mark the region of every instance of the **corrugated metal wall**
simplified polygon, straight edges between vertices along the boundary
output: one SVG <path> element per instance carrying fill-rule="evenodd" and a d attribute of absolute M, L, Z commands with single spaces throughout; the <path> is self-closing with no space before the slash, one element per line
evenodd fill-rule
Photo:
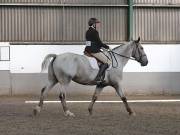
<path fill-rule="evenodd" d="M 139 4 L 179 4 L 180 2 L 180 0 L 134 0 L 134 3 Z"/>
<path fill-rule="evenodd" d="M 121 4 L 125 4 L 125 0 L 108 0 L 104 3 L 103 0 L 68 0 L 49 0 L 43 1 L 47 5 L 29 5 L 29 3 L 33 3 L 32 0 L 12 0 L 11 4 L 7 4 L 9 1 L 6 0 L 6 6 L 5 4 L 0 6 L 0 29 L 1 33 L 0 37 L 0 41 L 23 42 L 80 42 L 84 41 L 84 36 L 85 32 L 88 28 L 87 24 L 89 17 L 96 17 L 103 22 L 100 32 L 102 39 L 108 42 L 118 42 L 123 41 L 127 39 L 127 30 L 126 26 L 127 22 L 127 18 L 126 14 L 127 10 L 126 5 L 121 5 L 117 6 L 117 4 Z M 21 5 L 11 5 L 13 3 L 21 3 L 25 2 L 27 4 Z M 36 0 L 36 3 L 34 0 L 34 4 L 42 3 L 42 1 L 43 0 Z M 71 5 L 63 5 L 62 5 L 63 1 L 67 4 L 67 3 Z M 96 2 L 102 5 L 99 6 L 95 5 Z M 86 4 L 83 6 L 79 6 L 79 4 Z M 116 4 L 109 6 L 106 4 Z M 89 4 L 95 4 L 93 5 L 86 6 Z M 60 3 L 55 5 L 50 4 Z"/>
<path fill-rule="evenodd" d="M 134 0 L 135 5 L 134 6 L 134 33 L 134 38 L 137 38 L 139 35 L 143 41 L 150 42 L 162 42 L 175 43 L 180 42 L 180 28 L 179 30 L 180 22 L 180 0 Z M 148 4 L 153 4 L 149 7 Z M 143 4 L 144 5 L 139 5 L 139 4 Z"/>
<path fill-rule="evenodd" d="M 36 3 L 34 4 L 39 3 L 43 3 L 58 4 L 64 4 L 62 3 L 67 4 L 127 4 L 127 0 L 1 0 L 0 3 Z"/>
<path fill-rule="evenodd" d="M 42 7 L 44 8 L 39 7 L 35 7 L 35 8 L 31 7 L 21 6 L 22 7 L 6 6 L 2 7 L 1 5 L 0 10 L 1 14 L 0 15 L 1 20 L 0 21 L 0 32 L 1 30 L 0 37 L 0 41 L 6 41 L 25 42 L 36 41 L 34 42 L 42 41 L 46 42 L 47 41 L 61 41 L 62 39 L 62 8 L 50 7 Z"/>
<path fill-rule="evenodd" d="M 87 22 L 90 17 L 95 17 L 99 18 L 102 22 L 102 26 L 100 30 L 100 35 L 104 41 L 109 42 L 119 42 L 127 40 L 127 0 L 0 0 L 0 41 L 23 42 L 80 42 L 84 41 L 84 34 L 87 29 Z M 176 5 L 180 3 L 180 0 L 134 0 L 134 12 L 133 37 L 136 38 L 139 36 L 141 36 L 143 42 L 180 42 L 180 29 L 177 28 L 180 26 L 180 6 Z"/>
<path fill-rule="evenodd" d="M 140 8 L 136 8 L 136 9 L 134 13 L 134 38 L 136 38 L 141 35 L 141 39 L 144 41 L 149 42 L 172 42 L 180 42 L 180 28 L 179 30 L 180 22 L 180 8 Z"/>
<path fill-rule="evenodd" d="M 84 36 L 85 32 L 87 29 L 87 24 L 90 17 L 94 17 L 99 18 L 100 21 L 101 19 L 101 28 L 99 31 L 103 40 L 109 42 L 117 42 L 121 41 L 126 40 L 127 32 L 127 27 L 126 8 L 112 7 L 105 7 L 107 8 L 101 7 L 79 7 L 81 8 L 73 7 L 66 7 L 65 10 L 65 20 L 63 20 L 67 23 L 64 23 L 64 37 L 65 41 L 80 41 L 84 40 Z"/>

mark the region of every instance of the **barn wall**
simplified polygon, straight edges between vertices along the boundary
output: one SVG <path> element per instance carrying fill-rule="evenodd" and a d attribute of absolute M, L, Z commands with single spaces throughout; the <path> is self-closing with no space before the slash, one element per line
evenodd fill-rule
<path fill-rule="evenodd" d="M 134 8 L 134 12 L 133 19 L 134 20 L 133 27 L 133 35 L 135 39 L 139 36 L 141 36 L 142 41 L 151 42 L 149 43 L 156 42 L 163 43 L 161 42 L 168 43 L 179 43 L 180 41 L 180 30 L 178 29 L 177 29 L 180 24 L 180 13 L 179 15 L 180 9 L 180 3 L 178 4 L 176 3 L 168 5 L 164 0 L 165 3 L 163 3 L 153 4 L 148 6 L 148 3 L 144 4 L 135 4 Z"/>
<path fill-rule="evenodd" d="M 84 35 L 87 28 L 87 22 L 90 17 L 97 17 L 102 23 L 101 29 L 99 31 L 103 41 L 108 42 L 122 42 L 128 40 L 128 26 L 128 22 L 127 18 L 128 14 L 128 9 L 127 0 L 44 0 L 33 0 L 15 0 L 11 1 L 5 0 L 0 2 L 0 32 L 0 41 L 15 42 L 61 42 L 62 45 L 64 41 L 65 42 L 76 43 L 81 43 L 85 40 Z M 180 43 L 180 30 L 176 28 L 180 25 L 180 4 L 179 0 L 134 0 L 133 25 L 133 37 L 136 38 L 141 35 L 143 42 L 160 43 Z"/>
<path fill-rule="evenodd" d="M 123 91 L 124 91 L 126 95 L 175 95 L 180 94 L 180 85 L 178 80 L 180 79 L 180 72 L 124 72 L 123 77 Z M 12 79 L 12 95 L 39 95 L 41 91 L 41 90 L 47 82 L 47 76 L 46 74 L 42 74 L 36 73 L 35 74 L 31 73 L 11 73 Z M 77 93 L 82 93 L 84 94 L 93 92 L 95 88 L 94 86 L 86 86 L 71 82 L 67 92 L 72 94 Z M 5 86 L 7 87 L 1 88 L 4 92 L 0 92 L 0 95 L 8 94 L 9 96 L 9 85 Z M 51 94 L 59 94 L 59 85 L 56 85 L 50 93 Z M 103 91 L 106 93 L 115 93 L 114 89 L 112 87 L 108 87 Z"/>
<path fill-rule="evenodd" d="M 178 0 L 134 0 L 134 3 L 137 4 L 164 4 L 168 5 L 175 4 L 180 4 L 180 1 Z"/>
<path fill-rule="evenodd" d="M 122 1 L 110 1 L 105 2 L 101 0 L 97 1 L 84 1 L 84 0 L 79 3 L 72 0 L 62 2 L 54 1 L 43 1 L 31 2 L 27 0 L 23 2 L 21 1 L 13 1 L 5 3 L 1 2 L 0 5 L 0 32 L 1 30 L 0 39 L 1 42 L 51 42 L 72 42 L 70 43 L 83 42 L 85 39 L 85 32 L 88 27 L 88 22 L 89 18 L 94 17 L 98 18 L 103 22 L 101 27 L 100 34 L 103 40 L 107 42 L 119 42 L 127 40 L 127 5 Z M 98 3 L 98 7 L 96 3 Z M 84 6 L 81 5 L 84 4 Z"/>
<path fill-rule="evenodd" d="M 180 45 L 168 45 L 166 44 L 162 45 L 152 44 L 154 45 L 147 44 L 143 44 L 145 50 L 147 54 L 149 60 L 149 64 L 145 67 L 141 67 L 139 63 L 130 60 L 124 69 L 124 73 L 123 86 L 125 92 L 129 95 L 158 94 L 180 94 L 180 84 L 178 80 L 180 79 L 180 62 L 176 59 L 180 57 L 179 50 L 180 52 Z M 0 85 L 0 95 L 13 94 L 13 95 L 32 94 L 38 95 L 42 87 L 46 84 L 47 80 L 47 73 L 40 73 L 41 69 L 41 63 L 45 56 L 50 53 L 54 53 L 58 54 L 66 52 L 72 52 L 82 54 L 84 46 L 80 45 L 66 45 L 62 46 L 56 45 L 11 45 L 11 55 L 11 59 L 8 67 L 7 65 L 0 67 L 2 69 L 0 72 L 1 76 Z M 85 86 L 74 83 L 72 83 L 69 88 L 69 92 L 80 92 L 85 93 L 94 91 L 94 87 Z M 52 93 L 58 93 L 58 84 L 54 89 Z M 114 92 L 113 88 L 109 87 L 108 86 L 107 91 Z M 92 62 L 95 68 L 95 61 Z M 117 45 L 111 45 L 112 48 Z M 4 64 L 0 61 L 1 65 Z"/>
<path fill-rule="evenodd" d="M 0 77 L 0 95 L 25 94 L 39 94 L 41 89 L 47 81 L 47 74 L 40 74 L 40 65 L 45 55 L 49 53 L 57 53 L 57 54 L 70 51 L 82 54 L 84 41 L 84 34 L 87 29 L 87 22 L 90 17 L 96 17 L 103 22 L 100 31 L 100 36 L 104 42 L 115 45 L 117 43 L 126 41 L 128 36 L 128 19 L 128 6 L 127 0 L 0 0 Z M 180 62 L 177 60 L 180 56 L 180 29 L 178 29 L 180 25 L 180 16 L 179 12 L 180 8 L 180 0 L 134 0 L 133 25 L 133 38 L 135 39 L 140 35 L 150 62 L 148 66 L 144 68 L 140 67 L 138 63 L 130 61 L 124 69 L 124 87 L 127 94 L 180 94 L 180 85 L 178 81 L 180 78 Z M 72 83 L 69 89 L 82 90 L 94 89 L 94 87 L 88 87 Z M 20 42 L 21 45 L 9 45 L 9 43 L 1 43 L 2 41 L 11 42 Z M 57 85 L 53 90 L 57 92 Z M 25 45 L 26 42 L 30 43 L 32 45 Z M 49 43 L 57 44 L 56 46 Z M 47 45 L 43 45 L 45 41 Z M 8 48 L 3 48 L 4 46 Z"/>

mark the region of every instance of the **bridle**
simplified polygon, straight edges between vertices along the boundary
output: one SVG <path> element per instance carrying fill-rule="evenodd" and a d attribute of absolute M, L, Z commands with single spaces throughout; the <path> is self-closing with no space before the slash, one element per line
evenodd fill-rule
<path fill-rule="evenodd" d="M 139 51 L 138 46 L 136 42 L 135 41 L 135 45 L 136 47 L 134 53 L 133 52 L 132 56 L 137 62 L 141 62 L 143 57 L 147 55 L 140 53 L 140 49 Z M 137 59 L 135 56 L 135 54 L 138 54 L 139 56 Z"/>
<path fill-rule="evenodd" d="M 112 61 L 112 66 L 113 68 L 117 68 L 118 66 L 118 62 L 115 55 L 117 55 L 121 57 L 122 57 L 132 60 L 140 62 L 142 61 L 142 57 L 146 56 L 141 54 L 139 48 L 138 50 L 138 46 L 135 42 L 136 47 L 134 53 L 133 52 L 132 57 L 129 57 L 115 52 L 111 50 L 107 52 L 111 55 L 110 56 Z M 138 58 L 139 59 L 135 58 L 135 55 L 137 52 L 139 56 Z M 114 66 L 113 58 L 113 56 L 116 62 L 116 66 Z"/>

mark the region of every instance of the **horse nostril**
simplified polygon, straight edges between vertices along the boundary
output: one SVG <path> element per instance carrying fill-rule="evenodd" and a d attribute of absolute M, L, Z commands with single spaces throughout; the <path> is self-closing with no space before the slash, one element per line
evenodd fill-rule
<path fill-rule="evenodd" d="M 148 63 L 148 61 L 144 62 L 143 63 L 142 61 L 141 66 L 146 66 Z"/>
<path fill-rule="evenodd" d="M 148 64 L 148 61 L 147 61 L 142 65 L 145 66 Z"/>

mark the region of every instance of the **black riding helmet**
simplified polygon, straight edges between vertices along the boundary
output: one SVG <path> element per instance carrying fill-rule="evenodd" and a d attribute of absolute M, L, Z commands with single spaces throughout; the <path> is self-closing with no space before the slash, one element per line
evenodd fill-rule
<path fill-rule="evenodd" d="M 96 18 L 90 18 L 88 22 L 88 25 L 91 26 L 95 25 L 96 27 L 96 23 L 100 23 L 100 21 Z"/>

